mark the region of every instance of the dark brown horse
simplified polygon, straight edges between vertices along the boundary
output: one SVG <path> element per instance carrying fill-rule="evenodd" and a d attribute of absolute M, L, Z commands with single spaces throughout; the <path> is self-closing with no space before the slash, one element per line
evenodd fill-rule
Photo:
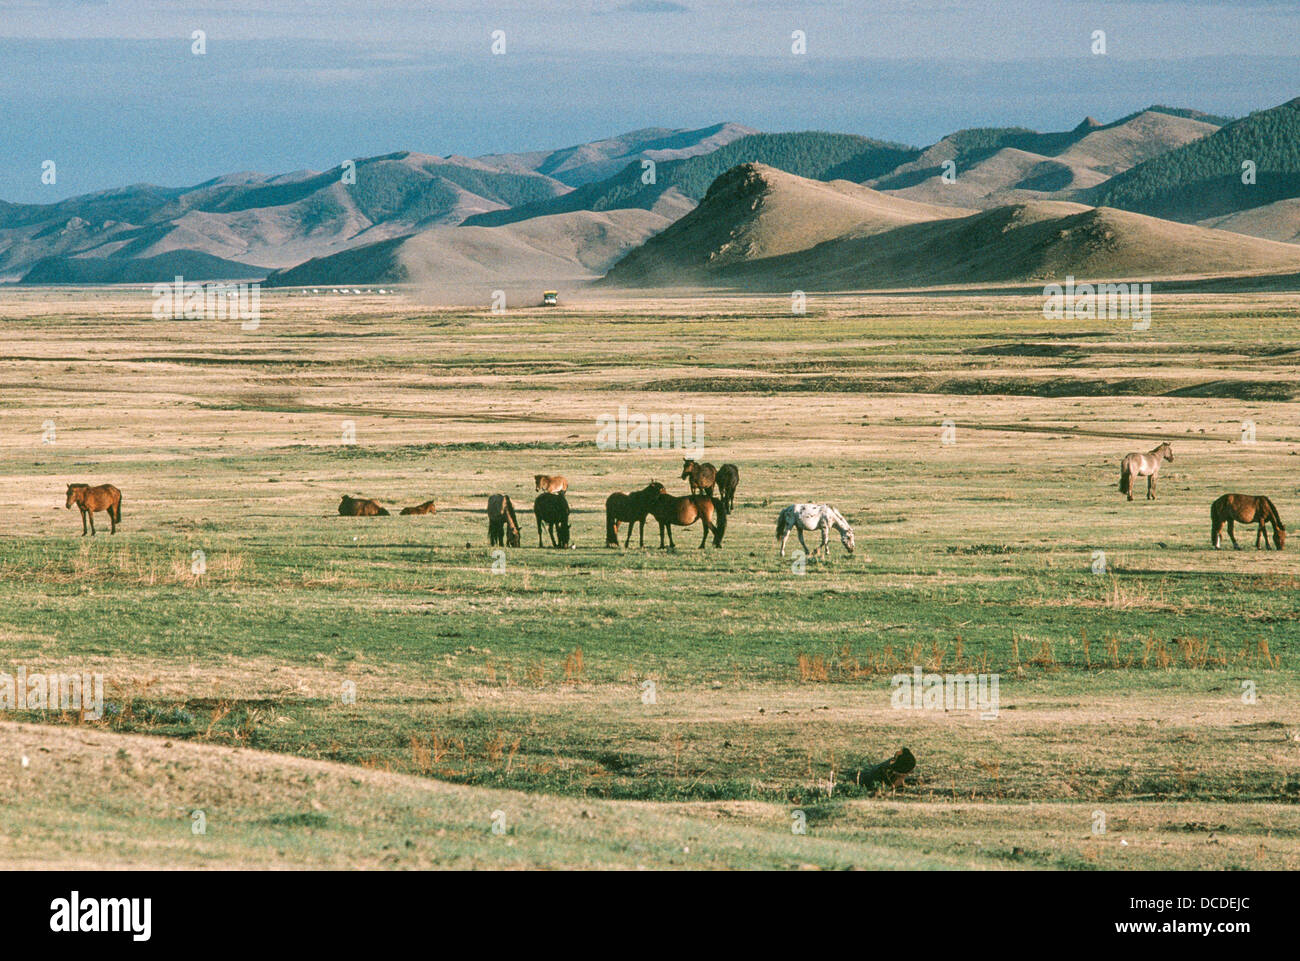
<path fill-rule="evenodd" d="M 665 493 L 665 486 L 652 480 L 644 489 L 632 493 L 614 492 L 606 500 L 606 547 L 618 547 L 618 524 L 625 521 L 628 525 L 625 547 L 629 545 L 635 524 L 640 523 L 640 532 L 639 545 L 644 548 L 644 529 L 646 516 L 651 513 L 655 501 L 659 495 Z"/>
<path fill-rule="evenodd" d="M 664 548 L 664 535 L 667 531 L 669 547 L 675 548 L 671 529 L 673 525 L 686 527 L 692 525 L 698 519 L 703 523 L 703 533 L 700 549 L 705 548 L 710 533 L 714 534 L 714 546 L 720 548 L 726 525 L 726 510 L 719 500 L 703 495 L 677 497 L 667 494 L 660 494 L 653 503 L 652 512 L 660 526 L 660 547 Z"/>
<path fill-rule="evenodd" d="M 338 508 L 339 516 L 389 516 L 389 512 L 372 499 L 356 498 L 344 494 Z"/>
<path fill-rule="evenodd" d="M 93 487 L 82 482 L 67 485 L 66 508 L 70 509 L 75 503 L 80 509 L 83 525 L 83 536 L 87 535 L 87 520 L 89 520 L 89 532 L 91 536 L 95 535 L 93 512 L 104 511 L 108 513 L 111 527 L 110 534 L 115 534 L 116 526 L 121 523 L 121 491 L 110 483 Z"/>
<path fill-rule="evenodd" d="M 432 514 L 436 513 L 436 500 L 429 500 L 421 504 L 414 506 L 410 506 L 403 508 L 400 512 L 401 515 L 409 515 Z"/>
<path fill-rule="evenodd" d="M 500 546 L 519 547 L 521 542 L 520 531 L 512 502 L 508 495 L 498 493 L 490 496 L 488 500 L 489 536 L 491 546 Z"/>
<path fill-rule="evenodd" d="M 734 496 L 739 479 L 739 471 L 737 465 L 726 463 L 717 470 L 716 477 L 719 497 L 728 513 L 733 512 Z"/>
<path fill-rule="evenodd" d="M 1269 549 L 1269 541 L 1265 527 L 1265 522 L 1273 524 L 1273 542 L 1278 550 L 1283 550 L 1286 538 L 1286 530 L 1275 507 L 1268 497 L 1232 493 L 1221 496 L 1212 503 L 1212 545 L 1216 550 L 1220 548 L 1222 529 L 1226 521 L 1228 533 L 1235 549 L 1240 549 L 1234 533 L 1234 522 L 1258 523 L 1256 545 L 1258 550 L 1262 540 L 1265 550 Z"/>
<path fill-rule="evenodd" d="M 559 548 L 568 547 L 570 538 L 569 517 L 569 508 L 565 495 L 561 493 L 542 492 L 535 500 L 534 505 L 539 541 L 539 548 L 543 546 L 542 531 L 545 524 L 553 546 Z"/>
<path fill-rule="evenodd" d="M 698 462 L 692 459 L 684 459 L 681 478 L 689 481 L 691 495 L 702 494 L 712 498 L 717 474 L 716 468 L 712 464 Z"/>
<path fill-rule="evenodd" d="M 567 479 L 561 475 L 547 475 L 539 474 L 535 476 L 535 489 L 540 492 L 541 491 L 557 494 L 564 493 L 568 488 Z"/>

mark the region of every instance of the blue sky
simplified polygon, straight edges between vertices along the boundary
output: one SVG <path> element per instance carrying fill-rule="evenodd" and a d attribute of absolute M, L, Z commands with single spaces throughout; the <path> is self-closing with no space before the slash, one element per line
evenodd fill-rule
<path fill-rule="evenodd" d="M 1069 128 L 1089 113 L 1105 122 L 1154 102 L 1234 115 L 1300 96 L 1300 0 L 1109 2 L 1019 0 L 946 2 L 642 0 L 538 0 L 479 3 L 432 0 L 226 0 L 205 5 L 157 0 L 0 0 L 0 200 L 42 202 L 138 181 L 181 186 L 240 169 L 268 172 L 328 168 L 344 159 L 404 149 L 464 154 L 558 147 L 646 126 L 688 127 L 732 120 L 767 130 L 830 129 L 924 145 L 961 126 L 1018 124 L 1043 129 Z M 1108 53 L 1096 57 L 1090 50 L 1093 30 L 1105 30 Z M 41 184 L 41 163 L 56 161 L 58 184 Z M 794 30 L 807 34 L 807 54 L 790 52 Z M 190 52 L 195 29 L 206 32 L 206 55 Z M 505 30 L 506 54 L 490 52 L 494 30 Z"/>

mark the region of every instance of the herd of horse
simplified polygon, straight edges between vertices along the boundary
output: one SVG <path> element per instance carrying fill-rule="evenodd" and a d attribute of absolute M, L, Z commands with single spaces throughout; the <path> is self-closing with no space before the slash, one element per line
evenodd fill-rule
<path fill-rule="evenodd" d="M 606 547 L 619 548 L 619 525 L 628 525 L 623 547 L 629 547 L 633 529 L 639 526 L 639 546 L 643 548 L 646 520 L 652 516 L 659 525 L 660 547 L 675 548 L 672 527 L 689 527 L 699 521 L 702 527 L 701 550 L 706 547 L 711 534 L 715 548 L 721 547 L 740 476 L 738 466 L 725 462 L 721 467 L 685 458 L 680 479 L 688 481 L 690 492 L 682 497 L 669 493 L 663 484 L 652 480 L 641 490 L 612 492 L 606 500 Z M 1224 525 L 1235 549 L 1239 549 L 1234 524 L 1257 524 L 1256 548 L 1283 550 L 1287 531 L 1273 502 L 1267 496 L 1230 493 L 1218 497 L 1211 506 L 1211 545 L 1219 550 Z M 838 533 L 843 546 L 850 555 L 854 550 L 854 530 L 846 518 L 828 504 L 800 503 L 782 508 L 776 521 L 776 541 L 781 557 L 791 534 L 796 533 L 806 555 L 825 554 L 832 532 Z M 551 547 L 564 548 L 571 546 L 570 511 L 567 499 L 568 481 L 564 476 L 538 474 L 534 476 L 536 495 L 533 506 L 540 548 L 545 546 L 544 536 L 549 536 Z M 112 535 L 121 521 L 121 491 L 110 483 L 97 486 L 77 482 L 67 486 L 66 508 L 80 507 L 84 535 L 95 536 L 94 512 L 107 512 Z M 1130 453 L 1121 460 L 1119 490 L 1132 502 L 1134 481 L 1142 477 L 1148 478 L 1147 499 L 1156 500 L 1157 475 L 1163 462 L 1175 459 L 1170 444 L 1163 443 L 1147 453 Z M 519 548 L 522 535 L 513 503 L 506 493 L 491 494 L 487 506 L 490 545 Z M 389 516 L 390 512 L 373 499 L 343 495 L 337 512 L 344 516 Z M 432 514 L 437 511 L 434 499 L 400 510 L 401 515 Z M 819 545 L 810 551 L 803 534 L 816 531 L 822 536 Z M 1273 527 L 1271 539 L 1265 525 Z"/>

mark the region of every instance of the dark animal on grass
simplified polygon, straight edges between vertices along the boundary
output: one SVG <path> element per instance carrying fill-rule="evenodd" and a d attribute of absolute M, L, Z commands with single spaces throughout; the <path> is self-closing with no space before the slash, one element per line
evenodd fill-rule
<path fill-rule="evenodd" d="M 389 516 L 389 512 L 374 500 L 346 495 L 343 496 L 338 508 L 339 516 Z"/>
<path fill-rule="evenodd" d="M 910 749 L 902 748 L 887 760 L 858 772 L 857 780 L 860 787 L 868 790 L 887 789 L 894 791 L 901 790 L 905 783 L 906 775 L 916 768 L 916 760 Z"/>
<path fill-rule="evenodd" d="M 535 489 L 540 492 L 541 491 L 557 494 L 561 494 L 567 491 L 568 486 L 567 479 L 561 475 L 547 475 L 539 474 L 535 476 Z"/>
<path fill-rule="evenodd" d="M 1171 446 L 1167 443 L 1163 443 L 1147 453 L 1131 453 L 1122 458 L 1119 487 L 1121 493 L 1126 495 L 1129 501 L 1133 501 L 1133 479 L 1143 476 L 1148 477 L 1147 499 L 1156 499 L 1156 487 L 1157 475 L 1162 461 L 1170 461 L 1174 460 Z"/>
<path fill-rule="evenodd" d="M 1270 549 L 1265 523 L 1273 525 L 1273 543 L 1278 550 L 1282 550 L 1286 540 L 1286 530 L 1274 505 L 1268 497 L 1230 493 L 1221 496 L 1213 502 L 1211 511 L 1212 517 L 1211 543 L 1214 549 L 1220 549 L 1222 529 L 1225 523 L 1234 549 L 1241 549 L 1234 534 L 1234 522 L 1257 523 L 1256 549 L 1260 549 L 1261 541 L 1266 550 Z"/>
<path fill-rule="evenodd" d="M 101 511 L 107 512 L 110 520 L 110 534 L 115 534 L 116 526 L 121 523 L 121 491 L 110 483 L 93 487 L 82 482 L 67 485 L 66 508 L 70 510 L 75 503 L 80 509 L 83 526 L 83 536 L 87 535 L 87 521 L 89 521 L 89 535 L 95 536 L 93 513 Z"/>
<path fill-rule="evenodd" d="M 521 542 L 520 531 L 512 502 L 508 495 L 498 493 L 490 496 L 488 500 L 489 536 L 491 546 L 500 546 L 519 547 Z"/>
<path fill-rule="evenodd" d="M 700 548 L 705 548 L 710 532 L 714 538 L 714 546 L 720 548 L 726 527 L 727 510 L 717 499 L 702 495 L 678 497 L 664 493 L 656 496 L 651 511 L 660 525 L 660 548 L 664 547 L 664 537 L 666 531 L 669 547 L 675 549 L 671 526 L 690 526 L 698 520 L 702 522 L 703 532 Z"/>
<path fill-rule="evenodd" d="M 543 527 L 545 526 L 553 547 L 564 548 L 569 546 L 570 535 L 569 516 L 570 511 L 564 493 L 543 492 L 534 500 L 534 511 L 538 530 L 539 548 L 543 546 Z"/>
<path fill-rule="evenodd" d="M 689 481 L 691 495 L 702 494 L 712 498 L 716 481 L 716 468 L 710 463 L 701 463 L 691 459 L 684 459 L 681 478 Z"/>
<path fill-rule="evenodd" d="M 734 497 L 739 478 L 739 471 L 737 465 L 726 463 L 717 470 L 716 477 L 719 498 L 729 514 L 734 510 Z"/>
<path fill-rule="evenodd" d="M 401 515 L 409 515 L 432 514 L 436 513 L 436 504 L 435 500 L 429 500 L 419 505 L 404 507 L 400 512 Z"/>
<path fill-rule="evenodd" d="M 634 527 L 639 523 L 640 527 L 639 545 L 644 548 L 644 530 L 646 516 L 651 513 L 654 503 L 660 494 L 665 493 L 665 486 L 652 480 L 645 488 L 632 493 L 616 492 L 608 496 L 606 503 L 606 547 L 618 547 L 618 527 L 620 523 L 627 523 L 628 527 L 625 548 L 629 545 Z"/>

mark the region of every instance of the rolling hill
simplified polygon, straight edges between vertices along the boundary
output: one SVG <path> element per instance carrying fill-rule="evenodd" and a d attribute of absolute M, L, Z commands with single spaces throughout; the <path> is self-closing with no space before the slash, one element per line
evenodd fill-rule
<path fill-rule="evenodd" d="M 1088 192 L 1087 201 L 1188 223 L 1202 222 L 1300 196 L 1300 97 L 1279 106 L 1257 112 L 1226 125 L 1212 135 L 1145 161 Z M 1243 162 L 1255 164 L 1255 184 L 1243 184 Z M 1286 234 L 1290 228 L 1268 228 L 1276 233 Z M 1245 217 L 1238 224 L 1249 225 Z"/>
<path fill-rule="evenodd" d="M 890 205 L 887 216 L 844 227 L 856 217 L 854 197 L 838 201 L 847 209 L 835 215 L 829 187 L 750 164 L 721 177 L 696 210 L 626 256 L 601 281 L 612 287 L 714 285 L 773 290 L 841 289 L 1062 280 L 1071 273 L 1081 280 L 1252 273 L 1300 270 L 1300 247 L 1158 219 L 1134 213 L 1065 202 L 1034 201 L 958 216 L 948 207 L 911 208 L 910 216 Z M 873 192 L 885 204 L 898 204 L 902 198 Z"/>
<path fill-rule="evenodd" d="M 536 282 L 545 283 L 594 279 L 627 252 L 668 226 L 673 221 L 649 210 L 621 210 L 605 212 L 580 211 L 537 218 L 501 227 L 438 227 L 409 236 L 358 247 L 271 274 L 266 286 L 390 283 L 491 288 L 508 283 Z"/>

